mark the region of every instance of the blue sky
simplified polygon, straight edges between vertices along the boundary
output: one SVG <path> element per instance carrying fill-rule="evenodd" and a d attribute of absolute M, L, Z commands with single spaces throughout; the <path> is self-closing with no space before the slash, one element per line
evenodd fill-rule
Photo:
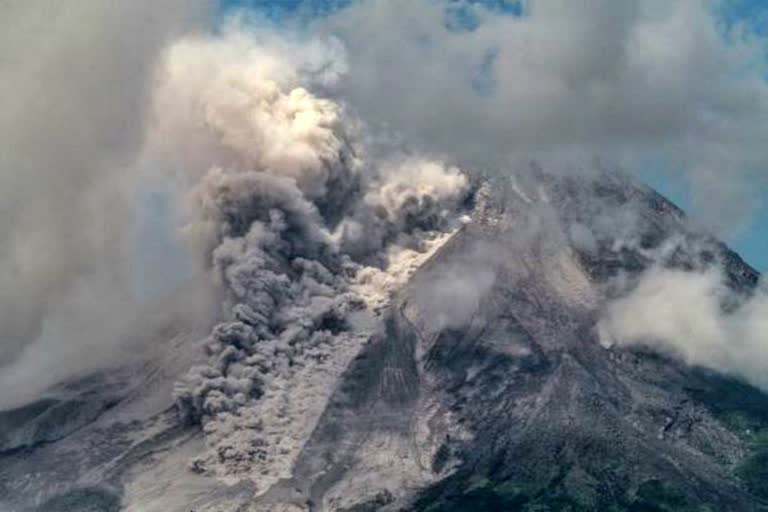
<path fill-rule="evenodd" d="M 768 271 L 768 202 L 766 198 L 768 193 L 764 181 L 759 184 L 760 190 L 755 191 L 755 198 L 757 206 L 750 223 L 735 238 L 725 241 L 751 265 L 762 272 Z M 655 172 L 650 168 L 643 178 L 648 184 L 669 198 L 684 210 L 694 215 L 689 184 L 683 174 L 677 174 L 671 176 L 667 173 Z"/>
<path fill-rule="evenodd" d="M 755 182 L 754 199 L 758 205 L 751 223 L 735 238 L 727 241 L 749 263 L 762 271 L 768 271 L 768 189 L 767 181 Z M 306 17 L 321 16 L 347 5 L 356 0 L 222 0 L 222 14 L 235 9 L 245 8 L 257 11 L 276 21 L 297 13 Z M 724 32 L 736 24 L 746 25 L 757 35 L 768 38 L 768 2 L 764 0 L 727 0 L 722 3 L 718 11 Z M 672 176 L 650 166 L 645 174 L 647 182 L 687 211 L 693 207 L 689 185 L 682 174 Z M 446 0 L 454 5 L 448 9 L 447 22 L 452 28 L 473 30 L 477 22 L 469 11 L 462 7 L 462 2 Z M 467 0 L 471 3 L 482 3 L 503 15 L 520 15 L 522 9 L 520 0 Z M 473 84 L 479 95 L 492 93 L 491 84 L 480 75 Z M 493 55 L 489 55 L 489 66 L 492 65 Z"/>
<path fill-rule="evenodd" d="M 732 245 L 746 260 L 749 263 L 762 272 L 768 271 L 768 202 L 766 198 L 768 191 L 763 189 L 761 192 L 762 197 L 760 203 L 759 208 L 752 223 L 742 236 L 735 240 Z"/>

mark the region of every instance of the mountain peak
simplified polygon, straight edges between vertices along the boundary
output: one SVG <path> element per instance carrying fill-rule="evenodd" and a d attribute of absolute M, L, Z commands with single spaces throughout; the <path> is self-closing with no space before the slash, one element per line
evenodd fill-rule
<path fill-rule="evenodd" d="M 114 393 L 120 387 L 103 387 L 103 402 L 93 401 L 93 387 L 81 387 L 85 394 L 0 413 L 0 419 L 20 441 L 6 445 L 0 479 L 4 495 L 29 496 L 39 492 L 51 497 L 36 509 L 19 499 L 10 510 L 67 510 L 62 503 L 115 503 L 130 511 L 247 510 L 323 511 L 534 510 L 698 510 L 705 505 L 723 511 L 758 510 L 755 482 L 741 472 L 754 457 L 753 441 L 740 424 L 759 431 L 768 397 L 740 381 L 685 364 L 677 355 L 639 345 L 609 343 L 601 317 L 606 304 L 631 292 L 651 268 L 668 268 L 694 273 L 722 266 L 727 285 L 737 293 L 726 309 L 748 300 L 760 276 L 717 240 L 690 228 L 680 210 L 655 192 L 619 175 L 598 175 L 583 179 L 543 175 L 489 178 L 474 189 L 468 219 L 436 239 L 413 267 L 391 283 L 386 305 L 373 310 L 343 294 L 346 286 L 331 275 L 335 259 L 323 267 L 306 260 L 290 262 L 292 270 L 342 292 L 317 310 L 319 331 L 327 333 L 308 356 L 300 358 L 297 346 L 278 380 L 264 371 L 253 405 L 201 410 L 203 429 L 180 421 L 173 409 L 137 410 L 147 389 L 184 347 L 179 341 L 161 346 L 162 357 L 116 379 L 134 383 L 130 393 Z M 240 307 L 233 322 L 222 324 L 211 338 L 221 345 L 214 354 L 249 350 L 243 340 L 260 320 Z M 224 355 L 219 357 L 205 386 L 245 386 L 224 373 Z M 87 441 L 94 447 L 73 472 L 64 455 Z M 68 412 L 55 432 L 41 426 L 65 408 Z M 740 393 L 745 403 L 735 424 L 730 396 Z M 68 482 L 72 492 L 52 494 L 52 482 Z M 242 365 L 245 358 L 232 356 L 225 364 Z"/>

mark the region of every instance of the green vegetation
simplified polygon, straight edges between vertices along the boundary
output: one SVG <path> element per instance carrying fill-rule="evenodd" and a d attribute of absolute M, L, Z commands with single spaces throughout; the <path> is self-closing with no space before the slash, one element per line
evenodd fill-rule
<path fill-rule="evenodd" d="M 602 512 L 714 512 L 715 509 L 704 505 L 694 505 L 688 502 L 683 493 L 656 479 L 647 480 L 641 484 L 634 496 L 629 496 L 617 503 L 594 503 L 586 496 L 580 496 L 578 492 L 567 492 L 557 479 L 544 486 L 510 481 L 496 482 L 486 476 L 478 475 L 471 475 L 429 491 L 417 503 L 413 511 L 424 512 L 476 512 L 483 511 L 506 512 L 593 512 L 598 510 Z"/>
<path fill-rule="evenodd" d="M 768 500 L 768 449 L 764 448 L 749 456 L 738 468 L 736 474 L 740 477 L 751 493 L 760 498 Z"/>
<path fill-rule="evenodd" d="M 736 474 L 744 483 L 750 492 L 761 499 L 768 500 L 768 427 L 752 432 L 748 436 L 748 440 L 750 451 L 750 455 L 736 468 Z"/>
<path fill-rule="evenodd" d="M 632 512 L 674 512 L 686 510 L 695 510 L 690 508 L 684 496 L 673 489 L 666 486 L 659 480 L 653 479 L 642 483 L 639 487 L 635 499 L 631 504 L 628 510 Z"/>
<path fill-rule="evenodd" d="M 739 435 L 745 435 L 747 431 L 756 432 L 768 426 L 768 395 L 747 384 L 731 378 L 709 374 L 701 374 L 698 386 L 687 389 L 688 394 L 708 408 L 712 414 Z"/>
<path fill-rule="evenodd" d="M 750 453 L 741 464 L 734 471 L 750 492 L 761 499 L 768 500 L 768 395 L 753 387 L 735 380 L 724 377 L 707 376 L 706 385 L 687 391 L 695 398 L 702 401 L 712 413 L 747 444 Z"/>

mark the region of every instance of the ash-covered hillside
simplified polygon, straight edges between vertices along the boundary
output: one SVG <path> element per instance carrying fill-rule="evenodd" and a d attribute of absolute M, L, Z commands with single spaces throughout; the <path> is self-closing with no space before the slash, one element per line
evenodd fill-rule
<path fill-rule="evenodd" d="M 200 332 L 171 332 L 184 322 L 169 323 L 149 362 L 62 385 L 41 401 L 1 413 L 0 504 L 8 511 L 202 511 L 715 510 L 732 511 L 761 510 L 768 496 L 764 486 L 768 399 L 748 367 L 719 364 L 718 358 L 691 360 L 683 346 L 623 328 L 617 308 L 643 288 L 647 276 L 660 272 L 701 277 L 716 272 L 722 277 L 715 314 L 724 322 L 745 314 L 761 297 L 758 274 L 720 242 L 690 227 L 681 211 L 655 192 L 620 175 L 601 171 L 580 179 L 550 175 L 535 168 L 517 178 L 492 178 L 467 186 L 464 198 L 453 206 L 457 223 L 416 214 L 426 244 L 413 248 L 409 266 L 387 280 L 386 294 L 372 295 L 370 281 L 375 270 L 323 246 L 307 232 L 310 224 L 297 208 L 279 202 L 263 210 L 254 201 L 228 218 L 226 226 L 245 238 L 239 252 L 249 258 L 219 257 L 226 269 L 229 314 L 207 339 Z M 750 347 L 733 346 L 734 359 Z"/>
<path fill-rule="evenodd" d="M 736 15 L 730 2 L 412 0 L 290 1 L 253 2 L 204 0 L 0 1 L 0 185 L 0 512 L 153 512 L 768 511 L 768 290 L 760 275 L 720 240 L 734 239 L 765 197 L 767 91 L 764 31 Z M 696 214 L 691 217 L 637 179 L 656 172 L 664 186 L 684 183 Z"/>

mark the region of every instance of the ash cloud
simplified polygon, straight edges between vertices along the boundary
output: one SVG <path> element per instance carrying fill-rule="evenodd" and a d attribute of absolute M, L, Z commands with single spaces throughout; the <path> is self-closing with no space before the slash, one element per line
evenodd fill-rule
<path fill-rule="evenodd" d="M 333 41 L 308 43 L 317 62 L 295 59 L 268 33 L 254 37 L 236 22 L 222 36 L 195 37 L 179 41 L 166 51 L 154 96 L 154 118 L 148 146 L 156 154 L 172 155 L 191 141 L 196 142 L 183 157 L 185 165 L 177 179 L 189 189 L 184 232 L 205 267 L 225 291 L 222 323 L 215 327 L 206 345 L 210 363 L 192 369 L 175 390 L 182 419 L 203 424 L 210 451 L 193 462 L 194 469 L 225 477 L 263 472 L 261 483 L 284 476 L 280 469 L 298 455 L 296 440 L 301 439 L 318 419 L 337 379 L 363 345 L 376 321 L 368 301 L 381 290 L 369 291 L 370 274 L 390 275 L 390 266 L 397 267 L 398 279 L 408 278 L 397 256 L 408 250 L 422 255 L 431 241 L 454 228 L 469 189 L 469 180 L 460 169 L 443 161 L 410 153 L 382 160 L 372 156 L 366 129 L 341 103 L 313 92 L 334 83 L 324 60 L 340 57 Z M 318 65 L 325 69 L 321 82 L 316 81 Z"/>
<path fill-rule="evenodd" d="M 126 321 L 140 310 L 131 293 L 132 262 L 128 256 L 133 240 L 134 193 L 139 181 L 134 165 L 143 144 L 146 108 L 155 62 L 166 42 L 205 23 L 210 8 L 206 1 L 128 2 L 118 4 L 87 0 L 71 2 L 9 0 L 0 4 L 0 66 L 3 78 L 0 84 L 0 136 L 3 146 L 0 156 L 0 305 L 0 381 L 0 404 L 17 401 L 21 395 L 38 393 L 60 379 L 119 360 L 118 339 L 125 336 Z"/>
<path fill-rule="evenodd" d="M 600 325 L 604 344 L 624 346 L 638 345 L 652 348 L 681 359 L 687 364 L 711 369 L 743 379 L 764 391 L 768 391 L 768 381 L 765 370 L 768 365 L 768 294 L 764 287 L 759 287 L 749 299 L 735 298 L 717 267 L 698 272 L 686 272 L 655 267 L 648 271 L 629 294 L 608 304 Z M 724 309 L 723 304 L 740 303 L 735 310 Z"/>

